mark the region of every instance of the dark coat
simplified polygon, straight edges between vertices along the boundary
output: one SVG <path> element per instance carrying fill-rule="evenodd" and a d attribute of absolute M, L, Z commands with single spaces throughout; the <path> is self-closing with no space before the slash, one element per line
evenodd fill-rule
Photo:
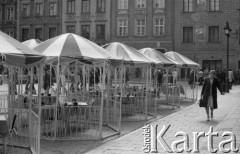
<path fill-rule="evenodd" d="M 202 89 L 201 96 L 203 96 L 204 107 L 207 107 L 208 102 L 208 98 L 210 94 L 210 88 L 211 84 L 210 79 L 208 76 L 207 78 L 205 78 L 203 87 Z M 217 105 L 217 87 L 220 92 L 221 94 L 222 92 L 222 91 L 220 87 L 220 84 L 217 78 L 214 78 L 212 86 L 213 103 L 214 110 L 215 108 L 216 110 L 218 106 Z"/>

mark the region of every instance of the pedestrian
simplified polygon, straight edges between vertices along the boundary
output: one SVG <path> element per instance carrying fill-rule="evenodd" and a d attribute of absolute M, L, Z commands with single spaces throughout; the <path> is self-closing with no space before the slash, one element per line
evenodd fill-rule
<path fill-rule="evenodd" d="M 223 70 L 221 70 L 220 73 L 220 77 L 219 78 L 220 82 L 220 86 L 223 92 L 226 90 L 226 75 L 225 71 L 226 73 L 225 69 Z"/>
<path fill-rule="evenodd" d="M 236 81 L 238 86 L 240 83 L 240 70 L 237 70 L 236 77 Z"/>
<path fill-rule="evenodd" d="M 207 117 L 207 121 L 211 120 L 210 119 L 209 114 L 209 109 L 210 107 L 211 114 L 211 118 L 213 118 L 213 111 L 215 108 L 216 110 L 218 106 L 217 103 L 217 88 L 223 96 L 224 92 L 223 94 L 222 90 L 220 87 L 220 84 L 218 80 L 215 76 L 216 72 L 213 70 L 212 70 L 209 72 L 209 76 L 205 78 L 203 87 L 201 93 L 201 98 L 203 99 L 203 103 L 206 110 Z"/>
<path fill-rule="evenodd" d="M 229 79 L 229 89 L 232 89 L 233 82 L 234 80 L 233 72 L 230 68 L 229 70 L 229 77 L 228 75 Z"/>
<path fill-rule="evenodd" d="M 173 84 L 176 85 L 177 81 L 178 73 L 176 68 L 172 73 L 173 75 Z"/>
<path fill-rule="evenodd" d="M 190 73 L 190 75 L 189 82 L 188 82 L 191 87 L 191 89 L 195 88 L 195 87 L 196 73 L 195 73 L 193 69 L 192 69 Z"/>
<path fill-rule="evenodd" d="M 198 78 L 199 86 L 202 86 L 204 81 L 204 75 L 202 71 L 200 70 L 198 73 Z"/>

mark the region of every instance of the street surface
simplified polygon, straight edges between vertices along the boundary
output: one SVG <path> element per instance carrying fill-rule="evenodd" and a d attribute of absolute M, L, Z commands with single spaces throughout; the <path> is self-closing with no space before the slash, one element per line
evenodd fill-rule
<path fill-rule="evenodd" d="M 218 145 L 221 139 L 223 140 L 221 136 L 224 131 L 228 131 L 232 132 L 236 135 L 237 141 L 237 147 L 240 148 L 240 98 L 240 86 L 233 86 L 233 89 L 228 94 L 222 95 L 218 94 L 218 109 L 214 111 L 214 119 L 210 121 L 206 121 L 206 116 L 204 108 L 199 108 L 199 106 L 195 104 L 184 109 L 156 121 L 150 124 L 154 125 L 158 124 L 160 130 L 162 127 L 162 125 L 171 125 L 170 129 L 167 132 L 163 137 L 167 143 L 171 146 L 172 142 L 178 140 L 174 136 L 177 131 L 183 131 L 189 134 L 190 143 L 190 147 L 192 147 L 193 140 L 192 137 L 192 132 L 203 132 L 208 133 L 210 126 L 213 126 L 213 130 L 219 132 L 220 137 L 214 137 L 213 146 L 214 148 L 218 148 Z M 115 139 L 85 153 L 87 154 L 140 154 L 144 152 L 142 151 L 143 145 L 143 129 L 141 128 L 119 138 Z M 206 138 L 200 138 L 200 153 L 209 153 L 207 147 Z M 166 153 L 160 145 L 158 145 L 158 153 Z M 217 152 L 219 154 L 222 152 Z"/>

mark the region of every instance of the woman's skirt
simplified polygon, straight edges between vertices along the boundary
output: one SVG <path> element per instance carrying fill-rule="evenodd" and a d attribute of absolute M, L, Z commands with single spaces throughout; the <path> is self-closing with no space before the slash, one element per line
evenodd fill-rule
<path fill-rule="evenodd" d="M 209 96 L 208 99 L 208 105 L 206 106 L 213 108 L 213 96 Z"/>

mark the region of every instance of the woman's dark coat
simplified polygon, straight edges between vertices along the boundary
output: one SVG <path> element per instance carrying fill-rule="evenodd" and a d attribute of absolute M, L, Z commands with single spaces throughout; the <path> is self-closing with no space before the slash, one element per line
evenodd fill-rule
<path fill-rule="evenodd" d="M 204 84 L 202 90 L 201 95 L 203 99 L 204 108 L 205 107 L 207 107 L 208 102 L 208 98 L 210 94 L 210 85 L 211 87 L 210 79 L 208 76 L 206 79 L 205 77 Z M 217 78 L 214 78 L 213 81 L 212 88 L 213 104 L 213 108 L 216 109 L 217 109 L 218 105 L 217 107 L 217 87 L 218 89 L 220 92 L 221 94 L 222 92 L 220 86 L 220 84 Z"/>

